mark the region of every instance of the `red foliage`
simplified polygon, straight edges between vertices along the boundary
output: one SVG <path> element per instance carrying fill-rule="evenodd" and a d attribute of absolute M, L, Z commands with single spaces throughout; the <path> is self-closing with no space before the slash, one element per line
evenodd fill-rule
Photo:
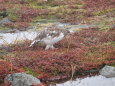
<path fill-rule="evenodd" d="M 46 84 L 42 83 L 37 85 L 31 85 L 34 86 L 48 86 Z"/>
<path fill-rule="evenodd" d="M 30 19 L 38 15 L 38 10 L 37 9 L 29 8 L 26 6 L 22 6 L 24 7 L 20 7 L 20 10 L 16 13 L 19 14 L 20 14 L 19 20 L 17 21 L 26 22 L 30 22 L 32 20 Z"/>
<path fill-rule="evenodd" d="M 8 3 L 11 4 L 9 3 L 14 4 L 27 4 L 27 1 L 21 0 L 0 0 L 0 3 Z"/>
<path fill-rule="evenodd" d="M 35 78 L 42 79 L 48 78 L 51 77 L 47 74 L 46 73 L 38 71 L 38 70 L 39 69 L 35 70 L 37 69 L 34 70 L 37 71 L 39 72 L 36 73 L 41 74 Z"/>
<path fill-rule="evenodd" d="M 0 81 L 4 79 L 3 78 L 11 71 L 11 64 L 7 63 L 9 62 L 3 61 L 1 59 L 0 64 Z"/>
<path fill-rule="evenodd" d="M 21 68 L 15 67 L 10 63 L 6 61 L 0 60 L 0 82 L 2 82 L 5 77 L 9 74 L 16 72 L 24 72 Z"/>
<path fill-rule="evenodd" d="M 14 14 L 14 12 L 17 16 L 17 20 L 16 18 L 15 22 L 28 22 L 26 23 L 31 22 L 32 18 L 33 18 L 37 16 L 42 16 L 48 14 L 49 14 L 50 10 L 48 9 L 33 8 L 30 7 L 28 2 L 30 1 L 18 0 L 1 0 L 0 3 L 0 11 L 5 11 L 9 16 L 10 13 Z M 15 8 L 18 10 L 11 12 L 13 11 L 9 11 L 9 8 Z M 17 3 L 19 5 L 20 5 L 20 6 L 18 6 L 17 7 Z M 24 4 L 22 5 L 21 5 L 20 4 Z"/>
<path fill-rule="evenodd" d="M 0 11 L 5 11 L 9 8 L 12 8 L 13 6 L 9 4 L 0 4 Z"/>
<path fill-rule="evenodd" d="M 16 22 L 14 23 L 10 23 L 4 24 L 7 26 L 13 28 L 20 29 L 18 30 L 26 28 L 29 26 L 30 26 L 30 24 L 26 22 Z"/>
<path fill-rule="evenodd" d="M 114 0 L 84 0 L 85 4 L 86 4 L 84 8 L 86 8 L 94 10 L 101 10 L 109 8 L 115 8 L 114 2 L 115 2 Z"/>
<path fill-rule="evenodd" d="M 17 0 L 0 0 L 0 3 L 12 2 L 15 2 Z"/>
<path fill-rule="evenodd" d="M 49 50 L 45 51 L 43 47 L 39 45 L 37 47 L 37 45 L 33 48 L 29 48 L 30 41 L 25 41 L 25 42 L 21 44 L 13 45 L 11 48 L 11 52 L 15 53 L 14 56 L 4 56 L 4 59 L 7 59 L 7 61 L 11 62 L 11 57 L 12 59 L 12 64 L 5 61 L 0 61 L 0 72 L 1 78 L 0 76 L 0 81 L 3 81 L 4 78 L 7 74 L 15 72 L 24 71 L 18 68 L 29 68 L 34 72 L 39 74 L 40 75 L 36 77 L 44 80 L 48 80 L 48 79 L 52 80 L 51 78 L 56 76 L 57 77 L 64 76 L 69 77 L 71 76 L 72 68 L 73 67 L 75 66 L 77 68 L 73 69 L 78 73 L 84 73 L 84 71 L 88 71 L 94 69 L 94 70 L 99 68 L 100 67 L 104 64 L 110 65 L 114 65 L 115 63 L 115 47 L 112 45 L 107 43 L 110 43 L 114 41 L 115 41 L 114 37 L 115 35 L 115 31 L 112 27 L 112 29 L 102 31 L 97 28 L 83 28 L 83 29 L 76 32 L 67 37 L 55 45 L 55 46 L 59 48 L 60 49 L 53 50 Z M 15 65 L 16 67 L 12 66 Z"/>
<path fill-rule="evenodd" d="M 99 67 L 104 64 L 114 64 L 115 60 L 114 54 L 115 50 L 114 51 L 114 46 L 110 45 L 105 45 L 102 43 L 106 43 L 114 41 L 114 30 L 102 31 L 101 31 L 97 28 L 90 28 L 86 29 L 83 29 L 77 32 L 76 32 L 58 43 L 55 46 L 59 48 L 58 50 L 51 50 L 45 51 L 40 45 L 36 46 L 36 48 L 32 49 L 33 48 L 28 48 L 29 44 L 29 42 L 23 43 L 24 44 L 14 45 L 12 48 L 13 53 L 18 52 L 15 56 L 18 58 L 15 58 L 14 56 L 14 60 L 13 64 L 19 67 L 23 68 L 27 67 L 40 74 L 42 74 L 37 78 L 46 78 L 50 77 L 51 75 L 56 76 L 70 76 L 72 68 L 71 66 L 74 65 L 72 66 L 76 65 L 76 69 L 75 70 L 79 72 L 79 71 L 83 72 L 85 70 L 95 69 Z M 103 37 L 105 38 L 107 39 L 103 39 Z M 9 58 L 7 57 L 6 57 L 7 59 Z M 40 73 L 43 72 L 45 73 Z M 49 76 L 48 75 L 49 73 Z"/>
<path fill-rule="evenodd" d="M 111 28 L 113 29 L 109 29 L 109 30 L 104 32 L 101 36 L 99 40 L 99 41 L 104 42 L 102 41 L 106 42 L 110 42 L 115 41 L 115 28 Z"/>
<path fill-rule="evenodd" d="M 54 6 L 67 5 L 77 4 L 78 3 L 82 3 L 82 0 L 55 0 L 50 3 Z"/>
<path fill-rule="evenodd" d="M 17 21 L 26 22 L 30 22 L 32 18 L 33 18 L 39 15 L 45 15 L 49 13 L 49 10 L 47 9 L 40 9 L 30 8 L 26 6 L 24 6 L 19 8 L 21 9 L 16 13 L 19 14 L 20 14 L 19 20 Z"/>

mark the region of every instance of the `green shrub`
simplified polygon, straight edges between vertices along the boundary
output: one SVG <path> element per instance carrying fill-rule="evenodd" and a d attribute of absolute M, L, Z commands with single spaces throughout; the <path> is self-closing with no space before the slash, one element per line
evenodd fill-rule
<path fill-rule="evenodd" d="M 111 8 L 103 10 L 102 10 L 95 12 L 94 11 L 94 15 L 99 16 L 110 12 L 114 12 L 115 10 L 115 8 Z"/>
<path fill-rule="evenodd" d="M 11 8 L 7 10 L 8 14 L 8 18 L 12 21 L 17 21 L 18 17 L 19 19 L 19 14 L 17 14 L 17 11 L 20 9 L 18 8 Z"/>
<path fill-rule="evenodd" d="M 24 67 L 25 72 L 28 74 L 30 74 L 34 76 L 38 76 L 39 74 L 35 72 L 32 71 L 32 69 L 26 67 L 25 69 Z"/>

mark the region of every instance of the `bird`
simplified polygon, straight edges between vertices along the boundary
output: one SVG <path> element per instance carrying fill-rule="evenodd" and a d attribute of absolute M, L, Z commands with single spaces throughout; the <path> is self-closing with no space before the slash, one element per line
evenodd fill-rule
<path fill-rule="evenodd" d="M 46 45 L 45 50 L 54 49 L 55 49 L 54 44 L 55 44 L 60 41 L 71 32 L 67 29 L 56 27 L 55 23 L 54 25 L 52 25 L 48 27 L 47 27 L 44 29 L 38 32 L 37 36 L 35 38 L 31 43 L 29 47 L 33 47 L 34 45 L 35 44 L 39 42 L 44 43 Z"/>

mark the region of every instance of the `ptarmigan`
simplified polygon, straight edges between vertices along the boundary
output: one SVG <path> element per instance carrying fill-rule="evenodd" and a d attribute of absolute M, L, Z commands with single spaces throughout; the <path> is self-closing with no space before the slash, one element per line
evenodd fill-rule
<path fill-rule="evenodd" d="M 54 46 L 53 45 L 63 39 L 66 35 L 70 33 L 70 31 L 65 29 L 59 28 L 54 25 L 50 26 L 52 27 L 48 27 L 41 31 L 40 31 L 36 37 L 30 45 L 30 47 L 33 47 L 34 44 L 38 42 L 41 42 L 45 44 L 46 46 L 45 50 L 52 49 L 54 49 Z"/>

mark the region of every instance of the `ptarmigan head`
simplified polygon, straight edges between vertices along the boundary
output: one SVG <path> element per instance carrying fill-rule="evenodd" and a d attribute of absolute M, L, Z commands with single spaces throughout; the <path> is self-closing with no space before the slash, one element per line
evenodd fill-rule
<path fill-rule="evenodd" d="M 30 45 L 31 48 L 35 43 L 40 42 L 44 43 L 46 46 L 45 50 L 52 49 L 54 49 L 54 46 L 53 45 L 58 42 L 62 40 L 64 37 L 70 33 L 70 31 L 68 30 L 56 27 L 55 26 L 55 25 L 50 26 L 52 27 L 48 27 L 41 31 L 40 31 L 36 37 Z"/>

